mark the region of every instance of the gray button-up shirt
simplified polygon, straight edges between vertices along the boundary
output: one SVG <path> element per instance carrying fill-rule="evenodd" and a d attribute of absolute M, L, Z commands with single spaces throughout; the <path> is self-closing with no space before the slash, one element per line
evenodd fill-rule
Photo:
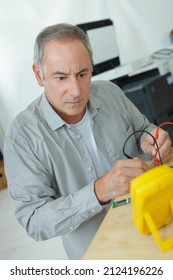
<path fill-rule="evenodd" d="M 94 182 L 97 178 L 94 166 L 84 140 L 79 134 L 77 130 L 64 122 L 51 107 L 46 98 L 45 94 L 41 94 L 26 110 L 19 114 L 6 134 L 4 148 L 4 157 L 6 174 L 8 182 L 9 192 L 11 196 L 16 202 L 16 209 L 15 213 L 18 220 L 32 238 L 36 240 L 43 240 L 58 236 L 62 236 L 63 242 L 69 258 L 76 259 L 80 259 L 83 255 L 101 223 L 106 214 L 108 206 L 104 206 L 100 205 L 94 192 Z M 147 120 L 125 96 L 119 88 L 113 83 L 106 81 L 91 82 L 90 98 L 88 104 L 89 113 L 92 119 L 94 136 L 97 144 L 108 161 L 111 166 L 119 159 L 125 158 L 122 151 L 125 140 L 132 132 L 141 129 L 151 130 L 154 126 L 150 124 Z M 128 140 L 126 151 L 130 155 L 135 157 L 138 153 L 139 135 L 136 134 Z"/>

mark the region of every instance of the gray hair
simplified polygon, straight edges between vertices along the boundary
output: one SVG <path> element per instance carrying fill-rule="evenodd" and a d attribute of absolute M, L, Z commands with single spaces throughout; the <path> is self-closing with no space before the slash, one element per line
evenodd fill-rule
<path fill-rule="evenodd" d="M 59 39 L 61 40 L 70 39 L 68 38 L 79 40 L 84 44 L 88 51 L 92 62 L 92 54 L 93 56 L 92 50 L 88 36 L 87 36 L 83 30 L 76 26 L 65 23 L 61 23 L 61 24 L 52 25 L 47 27 L 40 32 L 36 38 L 34 48 L 34 63 L 41 67 L 42 62 L 44 53 L 44 48 L 47 43 L 51 41 Z"/>

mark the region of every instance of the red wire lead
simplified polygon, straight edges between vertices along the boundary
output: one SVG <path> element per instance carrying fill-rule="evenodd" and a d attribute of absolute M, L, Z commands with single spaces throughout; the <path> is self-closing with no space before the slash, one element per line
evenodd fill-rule
<path fill-rule="evenodd" d="M 158 126 L 156 130 L 155 136 L 156 142 L 158 139 L 159 135 L 159 131 L 160 127 L 164 126 L 165 125 L 173 125 L 173 122 L 166 122 L 162 123 Z M 159 160 L 157 158 L 158 151 L 156 148 L 156 153 L 154 157 L 154 165 L 157 166 L 159 165 Z"/>

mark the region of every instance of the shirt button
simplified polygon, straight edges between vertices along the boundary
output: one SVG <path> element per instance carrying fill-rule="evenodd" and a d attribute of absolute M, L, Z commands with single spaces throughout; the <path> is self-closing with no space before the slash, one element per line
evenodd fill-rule
<path fill-rule="evenodd" d="M 81 139 L 81 135 L 79 134 L 75 137 L 79 140 Z"/>
<path fill-rule="evenodd" d="M 91 172 L 93 168 L 91 167 L 93 166 L 89 166 L 88 169 L 89 172 Z"/>
<path fill-rule="evenodd" d="M 91 213 L 95 213 L 96 212 L 93 208 L 91 211 Z"/>
<path fill-rule="evenodd" d="M 72 225 L 69 229 L 72 230 L 73 230 L 73 229 Z"/>

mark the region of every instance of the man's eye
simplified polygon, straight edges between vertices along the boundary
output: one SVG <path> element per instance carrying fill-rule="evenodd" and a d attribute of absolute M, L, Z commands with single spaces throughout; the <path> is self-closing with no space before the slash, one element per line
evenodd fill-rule
<path fill-rule="evenodd" d="M 64 76 L 57 76 L 56 79 L 62 81 L 68 78 Z"/>
<path fill-rule="evenodd" d="M 78 76 L 79 80 L 80 79 L 86 76 L 87 74 L 85 71 L 84 73 L 80 73 Z"/>

